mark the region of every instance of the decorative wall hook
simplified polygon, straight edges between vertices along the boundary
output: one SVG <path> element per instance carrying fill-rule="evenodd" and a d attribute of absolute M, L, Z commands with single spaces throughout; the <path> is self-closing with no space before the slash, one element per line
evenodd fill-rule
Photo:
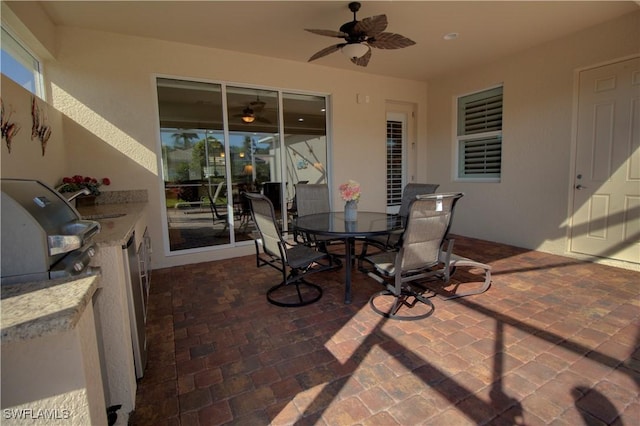
<path fill-rule="evenodd" d="M 31 140 L 37 138 L 40 140 L 42 149 L 42 155 L 45 156 L 46 144 L 50 137 L 52 132 L 50 126 L 46 122 L 46 116 L 41 112 L 39 107 L 35 96 L 32 96 L 32 117 L 33 121 L 32 128 Z"/>
<path fill-rule="evenodd" d="M 12 139 L 20 130 L 20 126 L 16 123 L 10 121 L 13 111 L 9 112 L 8 117 L 5 113 L 4 103 L 0 97 L 0 128 L 2 139 L 4 139 L 6 143 L 9 153 L 11 153 L 11 149 Z"/>

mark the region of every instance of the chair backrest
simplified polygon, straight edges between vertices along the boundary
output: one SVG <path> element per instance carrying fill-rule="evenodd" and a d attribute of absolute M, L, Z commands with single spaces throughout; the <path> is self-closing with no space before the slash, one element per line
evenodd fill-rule
<path fill-rule="evenodd" d="M 296 186 L 296 203 L 298 216 L 302 216 L 310 214 L 330 212 L 329 188 L 327 184 L 305 184 Z"/>
<path fill-rule="evenodd" d="M 282 198 L 281 197 L 281 182 L 265 182 L 263 185 L 263 193 L 271 202 L 275 210 L 280 211 L 281 209 Z"/>
<path fill-rule="evenodd" d="M 225 220 L 227 219 L 228 215 L 227 213 L 220 213 L 217 207 L 216 202 L 225 184 L 224 182 L 221 182 L 216 185 L 216 189 L 213 195 L 211 193 L 211 185 L 205 184 L 207 191 L 207 196 L 209 201 L 209 205 L 213 215 L 214 219 Z"/>
<path fill-rule="evenodd" d="M 441 248 L 450 228 L 455 205 L 463 195 L 462 193 L 441 193 L 429 195 L 420 195 L 410 204 L 406 227 L 402 236 L 401 255 L 401 263 L 400 268 L 402 272 L 429 267 L 438 263 Z"/>
<path fill-rule="evenodd" d="M 399 211 L 399 215 L 405 218 L 409 215 L 409 206 L 411 202 L 415 199 L 417 195 L 432 194 L 436 191 L 440 184 L 411 183 L 408 183 L 403 189 L 401 205 Z"/>
<path fill-rule="evenodd" d="M 283 255 L 281 248 L 285 243 L 278 228 L 274 208 L 272 203 L 265 195 L 253 193 L 245 193 L 244 195 L 249 201 L 251 210 L 251 214 L 255 225 L 261 237 L 263 250 L 268 254 L 282 259 Z"/>
<path fill-rule="evenodd" d="M 299 185 L 303 185 L 308 183 L 310 181 L 306 180 L 301 180 L 303 181 L 298 181 L 294 186 L 294 195 L 290 211 L 295 212 L 297 212 L 297 188 Z"/>

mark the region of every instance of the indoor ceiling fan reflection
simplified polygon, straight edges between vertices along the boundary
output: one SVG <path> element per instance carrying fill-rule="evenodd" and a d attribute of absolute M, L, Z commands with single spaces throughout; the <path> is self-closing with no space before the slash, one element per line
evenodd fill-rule
<path fill-rule="evenodd" d="M 255 101 L 250 102 L 248 106 L 243 109 L 241 113 L 233 115 L 235 117 L 239 117 L 243 122 L 248 124 L 252 123 L 256 121 L 268 124 L 272 124 L 269 120 L 259 115 L 263 110 L 266 104 L 265 102 L 260 100 L 258 95 Z"/>

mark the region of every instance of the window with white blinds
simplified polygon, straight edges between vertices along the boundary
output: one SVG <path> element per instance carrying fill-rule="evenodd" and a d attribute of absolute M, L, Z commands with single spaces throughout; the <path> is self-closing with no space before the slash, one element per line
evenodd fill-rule
<path fill-rule="evenodd" d="M 467 179 L 488 178 L 493 179 L 501 177 L 501 158 L 503 102 L 503 87 L 498 87 L 458 98 L 457 138 L 458 148 L 458 178 Z"/>
<path fill-rule="evenodd" d="M 399 206 L 401 203 L 403 184 L 403 122 L 399 121 L 387 120 L 387 206 Z"/>

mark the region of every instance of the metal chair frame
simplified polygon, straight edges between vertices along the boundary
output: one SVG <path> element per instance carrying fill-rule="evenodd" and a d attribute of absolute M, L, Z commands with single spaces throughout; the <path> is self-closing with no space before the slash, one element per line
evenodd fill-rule
<path fill-rule="evenodd" d="M 268 301 L 275 305 L 285 307 L 296 307 L 308 305 L 317 301 L 322 297 L 322 289 L 317 285 L 306 280 L 305 277 L 311 274 L 328 270 L 335 268 L 330 256 L 315 249 L 301 244 L 291 244 L 284 240 L 278 227 L 273 204 L 266 196 L 259 194 L 247 193 L 243 195 L 249 200 L 251 208 L 251 214 L 260 238 L 254 239 L 256 251 L 256 267 L 269 266 L 281 272 L 283 280 L 278 284 L 268 289 L 266 296 Z M 291 294 L 290 289 L 295 286 L 295 293 Z M 307 292 L 311 292 L 311 296 L 305 298 Z M 287 301 L 294 297 L 296 301 Z"/>
<path fill-rule="evenodd" d="M 303 184 L 301 185 L 296 185 L 296 197 L 297 215 L 302 216 L 310 214 L 331 212 L 330 204 L 329 189 L 327 184 Z M 341 258 L 345 255 L 334 251 L 330 251 L 328 247 L 338 245 L 344 247 L 344 239 L 305 233 L 294 231 L 294 238 L 295 242 L 317 247 L 320 250 L 329 254 L 337 265 L 342 265 Z"/>
<path fill-rule="evenodd" d="M 407 183 L 403 189 L 401 203 L 398 213 L 398 220 L 404 223 L 407 219 L 411 202 L 416 199 L 417 195 L 434 194 L 440 184 L 416 183 Z M 364 239 L 361 253 L 361 257 L 366 256 L 369 244 L 381 250 L 396 250 L 400 242 L 398 234 L 391 234 L 387 236 L 375 237 L 371 237 Z"/>
<path fill-rule="evenodd" d="M 456 203 L 464 195 L 461 193 L 445 193 L 429 195 L 419 195 L 410 204 L 405 230 L 400 239 L 400 245 L 396 252 L 387 251 L 368 256 L 363 259 L 374 267 L 364 272 L 385 286 L 385 289 L 372 295 L 368 303 L 375 312 L 387 318 L 402 320 L 416 320 L 425 318 L 433 314 L 435 307 L 426 295 L 426 290 L 417 281 L 439 276 L 443 273 L 449 274 L 449 267 L 437 268 L 442 263 L 448 265 L 452 246 L 444 244 L 449 231 Z M 413 308 L 418 302 L 428 306 L 428 310 L 421 314 L 413 315 L 398 313 L 402 307 Z M 378 308 L 376 300 L 383 297 L 390 297 L 394 299 L 389 310 L 385 312 Z"/>

